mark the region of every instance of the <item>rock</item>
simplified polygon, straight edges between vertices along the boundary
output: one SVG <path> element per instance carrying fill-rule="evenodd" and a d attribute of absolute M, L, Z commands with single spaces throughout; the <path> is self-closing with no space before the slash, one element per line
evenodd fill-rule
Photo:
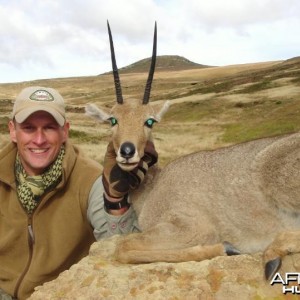
<path fill-rule="evenodd" d="M 237 256 L 223 257 L 217 257 L 213 259 L 199 262 L 167 263 L 163 262 L 157 263 L 133 265 L 127 264 L 121 264 L 114 260 L 113 255 L 116 243 L 120 236 L 115 236 L 95 243 L 91 247 L 89 256 L 82 259 L 79 263 L 74 265 L 68 270 L 60 274 L 57 279 L 38 287 L 29 299 L 33 300 L 62 299 L 82 300 L 91 299 L 168 299 L 172 300 L 181 299 L 203 299 L 207 300 L 214 299 L 234 299 L 238 300 L 249 299 L 287 299 L 283 293 L 281 284 L 272 285 L 264 279 L 261 253 L 250 255 L 245 254 Z M 300 254 L 296 254 L 285 257 L 280 272 L 283 277 L 286 272 L 296 272 L 300 270 Z M 289 293 L 290 299 L 298 299 L 296 295 Z"/>

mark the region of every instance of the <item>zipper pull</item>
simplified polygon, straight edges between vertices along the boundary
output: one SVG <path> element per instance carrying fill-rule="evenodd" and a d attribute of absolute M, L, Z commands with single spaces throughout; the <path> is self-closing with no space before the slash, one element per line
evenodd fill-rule
<path fill-rule="evenodd" d="M 32 243 L 34 243 L 34 235 L 33 230 L 31 225 L 28 225 L 28 229 L 31 239 Z"/>
<path fill-rule="evenodd" d="M 35 240 L 34 236 L 33 227 L 32 229 L 31 215 L 28 220 L 28 230 L 31 242 L 32 242 L 33 245 Z"/>

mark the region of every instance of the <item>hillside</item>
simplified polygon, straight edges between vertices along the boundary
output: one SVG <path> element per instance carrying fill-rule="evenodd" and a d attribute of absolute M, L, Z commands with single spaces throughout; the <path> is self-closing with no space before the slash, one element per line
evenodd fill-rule
<path fill-rule="evenodd" d="M 155 73 L 151 95 L 151 102 L 170 100 L 172 105 L 161 123 L 155 125 L 154 132 L 155 141 L 160 154 L 160 164 L 164 165 L 169 161 L 179 156 L 203 149 L 210 149 L 266 136 L 282 134 L 300 130 L 300 59 L 296 57 L 283 61 L 267 62 L 219 67 L 202 67 L 187 69 L 185 64 L 176 66 L 182 70 L 172 71 L 175 67 L 166 68 L 168 63 L 174 66 L 174 59 L 172 64 L 168 60 L 162 69 Z M 17 94 L 23 87 L 31 85 L 51 86 L 59 90 L 66 100 L 68 117 L 71 122 L 71 137 L 73 141 L 81 146 L 87 154 L 98 161 L 102 161 L 105 147 L 110 136 L 110 126 L 99 124 L 83 115 L 85 103 L 93 102 L 100 106 L 111 107 L 115 102 L 115 94 L 113 81 L 111 73 L 98 76 L 67 78 L 61 78 L 9 84 L 0 84 L 0 148 L 8 138 L 7 129 L 7 123 L 13 100 Z M 121 73 L 120 77 L 124 96 L 128 98 L 132 97 L 141 98 L 143 94 L 149 65 L 146 72 L 137 71 Z"/>
<path fill-rule="evenodd" d="M 156 61 L 156 71 L 177 71 L 193 69 L 205 68 L 210 67 L 205 65 L 195 63 L 185 58 L 180 56 L 170 55 L 165 55 L 163 56 L 157 56 Z M 151 58 L 147 58 L 142 60 L 141 60 L 127 66 L 123 68 L 120 68 L 120 73 L 136 73 L 149 72 L 149 67 L 151 63 Z"/>

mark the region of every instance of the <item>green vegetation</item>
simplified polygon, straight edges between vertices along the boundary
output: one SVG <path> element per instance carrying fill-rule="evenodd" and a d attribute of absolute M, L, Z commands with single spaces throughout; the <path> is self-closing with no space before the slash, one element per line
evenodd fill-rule
<path fill-rule="evenodd" d="M 286 120 L 281 120 L 279 121 L 261 121 L 260 123 L 250 124 L 231 124 L 224 126 L 224 133 L 222 139 L 223 143 L 239 143 L 252 140 L 263 137 L 275 136 L 277 135 L 294 132 L 300 129 L 300 125 L 293 122 L 286 122 Z"/>
<path fill-rule="evenodd" d="M 209 67 L 205 65 L 194 63 L 183 57 L 174 55 L 164 55 L 162 56 L 158 56 L 156 62 L 156 70 L 164 71 L 165 70 L 172 71 L 176 71 L 188 69 L 193 69 L 197 68 L 197 69 Z M 149 72 L 149 70 L 151 62 L 151 58 L 146 58 L 120 69 L 120 73 L 144 72 Z"/>
<path fill-rule="evenodd" d="M 300 85 L 300 75 L 299 77 L 294 78 L 291 80 L 291 84 L 292 83 Z"/>
<path fill-rule="evenodd" d="M 189 102 L 185 102 L 177 104 L 172 105 L 170 109 L 164 118 L 165 121 L 180 122 L 194 122 L 199 121 L 205 118 L 214 118 L 221 113 L 225 109 L 227 105 L 216 99 L 209 99 L 211 100 L 199 101 Z"/>
<path fill-rule="evenodd" d="M 8 132 L 8 126 L 9 118 L 7 117 L 0 117 L 0 133 L 3 134 L 7 134 Z"/>
<path fill-rule="evenodd" d="M 77 143 L 79 144 L 81 143 L 85 143 L 98 144 L 103 140 L 104 136 L 98 135 L 94 135 L 86 133 L 88 132 L 78 130 L 70 129 L 69 133 L 69 137 Z"/>
<path fill-rule="evenodd" d="M 264 137 L 294 132 L 300 130 L 300 108 L 298 99 L 274 99 L 262 98 L 248 102 L 238 102 L 232 103 L 225 101 L 220 97 L 215 97 L 209 100 L 190 102 L 185 102 L 172 105 L 168 113 L 164 118 L 165 122 L 176 122 L 184 124 L 195 123 L 211 123 L 214 119 L 223 130 L 223 133 L 220 139 L 221 142 L 226 144 L 231 143 L 238 143 Z M 260 89 L 269 84 L 263 84 Z"/>
<path fill-rule="evenodd" d="M 229 123 L 224 125 L 224 133 L 221 140 L 226 143 L 237 143 L 251 140 L 259 138 L 295 132 L 300 130 L 300 122 L 299 105 L 297 100 L 277 101 L 266 100 L 258 105 L 250 106 L 242 108 L 238 118 Z"/>
<path fill-rule="evenodd" d="M 274 82 L 265 79 L 265 80 L 262 81 L 251 85 L 244 88 L 240 90 L 238 90 L 238 93 L 252 93 L 260 91 L 266 89 L 274 88 L 279 86 L 279 85 L 274 83 Z"/>

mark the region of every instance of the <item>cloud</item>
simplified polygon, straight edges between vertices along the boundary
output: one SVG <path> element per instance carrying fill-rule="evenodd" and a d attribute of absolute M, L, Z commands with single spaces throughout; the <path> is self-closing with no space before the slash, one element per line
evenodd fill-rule
<path fill-rule="evenodd" d="M 71 1 L 57 0 L 0 0 L 0 82 L 20 81 L 43 78 L 94 75 L 110 70 L 110 58 L 106 23 L 109 19 L 114 37 L 118 66 L 121 67 L 151 55 L 154 22 L 158 21 L 158 55 L 181 55 L 198 63 L 220 65 L 268 60 L 284 59 L 299 55 L 300 43 L 297 38 L 300 32 L 300 2 L 296 0 L 213 0 L 207 1 L 191 0 L 187 2 L 182 0 L 109 0 L 75 0 Z"/>
<path fill-rule="evenodd" d="M 248 26 L 254 24 L 264 24 L 282 20 L 288 18 L 299 18 L 300 2 L 296 0 L 289 0 L 285 1 L 279 0 L 230 0 L 225 3 L 223 0 L 200 1 L 196 0 L 190 0 L 186 6 L 184 0 L 175 0 L 175 4 L 172 0 L 173 4 L 171 8 L 175 15 L 180 11 L 181 18 L 188 22 L 207 29 L 212 30 L 225 27 L 237 30 L 242 27 Z"/>

